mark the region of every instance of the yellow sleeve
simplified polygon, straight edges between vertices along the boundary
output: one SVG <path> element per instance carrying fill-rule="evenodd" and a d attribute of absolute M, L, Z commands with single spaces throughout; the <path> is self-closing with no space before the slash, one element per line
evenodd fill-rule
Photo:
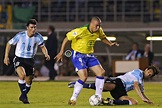
<path fill-rule="evenodd" d="M 67 33 L 66 35 L 68 39 L 68 40 L 72 40 L 76 38 L 80 33 L 80 31 L 77 27 L 77 29 L 74 29 Z"/>
<path fill-rule="evenodd" d="M 106 36 L 102 28 L 100 28 L 99 37 L 101 40 L 105 38 L 106 38 Z"/>

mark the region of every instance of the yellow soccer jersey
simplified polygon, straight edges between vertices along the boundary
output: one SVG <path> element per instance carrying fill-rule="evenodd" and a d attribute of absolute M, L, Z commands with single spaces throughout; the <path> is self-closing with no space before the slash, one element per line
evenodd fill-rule
<path fill-rule="evenodd" d="M 89 54 L 94 52 L 94 48 L 93 48 L 97 38 L 101 38 L 99 39 L 103 40 L 101 39 L 106 38 L 106 36 L 101 27 L 100 28 L 97 32 L 93 33 L 90 32 L 89 28 L 89 24 L 85 26 L 82 26 L 84 27 L 74 29 L 66 34 L 67 38 L 72 41 L 71 46 L 71 48 L 75 51 L 85 54 Z"/>

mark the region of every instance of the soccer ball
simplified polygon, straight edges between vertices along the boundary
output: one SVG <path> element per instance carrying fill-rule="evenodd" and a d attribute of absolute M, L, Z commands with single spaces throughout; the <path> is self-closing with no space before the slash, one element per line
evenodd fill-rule
<path fill-rule="evenodd" d="M 90 105 L 95 106 L 97 106 L 101 104 L 101 98 L 97 95 L 92 95 L 89 99 L 89 101 Z"/>

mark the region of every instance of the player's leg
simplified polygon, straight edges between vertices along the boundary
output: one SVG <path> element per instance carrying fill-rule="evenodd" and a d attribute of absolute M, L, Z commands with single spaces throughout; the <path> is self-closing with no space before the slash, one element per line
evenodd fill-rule
<path fill-rule="evenodd" d="M 78 52 L 74 51 L 72 53 L 72 61 L 77 73 L 79 77 L 78 81 L 75 82 L 77 83 L 75 83 L 73 92 L 72 96 L 69 101 L 68 104 L 73 105 L 77 104 L 76 103 L 77 97 L 78 99 L 79 94 L 81 91 L 83 87 L 83 85 L 87 78 L 88 74 L 87 75 L 87 70 L 86 59 L 87 59 L 85 55 L 86 54 L 82 54 Z"/>
<path fill-rule="evenodd" d="M 18 82 L 19 87 L 21 92 L 21 94 L 19 98 L 19 100 L 26 104 L 27 103 L 29 103 L 27 99 L 26 92 L 26 88 L 25 87 L 26 83 L 25 78 L 26 75 L 25 70 L 22 66 L 20 66 L 16 68 L 16 71 L 19 77 Z"/>
<path fill-rule="evenodd" d="M 114 89 L 115 88 L 115 84 L 110 82 L 105 82 L 104 84 L 103 91 L 110 91 Z"/>
<path fill-rule="evenodd" d="M 118 99 L 112 99 L 108 98 L 106 99 L 102 99 L 102 103 L 105 105 L 137 105 L 138 103 L 138 101 L 130 97 L 126 96 L 122 96 Z"/>
<path fill-rule="evenodd" d="M 25 77 L 26 85 L 26 93 L 27 95 L 30 90 L 32 83 L 32 81 L 34 76 L 32 75 L 27 76 Z"/>
<path fill-rule="evenodd" d="M 134 99 L 127 96 L 123 96 L 119 99 L 112 99 L 108 98 L 106 99 L 102 99 L 102 103 L 105 105 L 137 105 L 138 103 L 138 101 Z"/>
<path fill-rule="evenodd" d="M 105 71 L 100 65 L 96 65 L 91 67 L 90 66 L 90 70 L 96 75 L 96 79 L 95 83 L 96 91 L 95 95 L 97 95 L 102 98 L 102 94 L 104 83 L 104 75 Z"/>
<path fill-rule="evenodd" d="M 30 65 L 26 65 L 25 69 L 26 73 L 25 82 L 26 80 L 26 93 L 27 95 L 30 90 L 32 83 L 32 81 L 34 77 L 34 72 L 33 63 L 32 65 L 33 60 L 32 59 L 27 62 L 32 63 Z"/>
<path fill-rule="evenodd" d="M 110 83 L 105 82 L 104 84 L 103 91 L 104 92 L 110 91 L 111 90 L 115 88 L 115 84 L 108 82 Z M 96 90 L 96 86 L 95 83 L 84 83 L 83 88 L 92 89 Z"/>
<path fill-rule="evenodd" d="M 102 98 L 102 94 L 104 83 L 104 77 L 105 71 L 102 67 L 97 59 L 94 55 L 90 55 L 90 58 L 89 56 L 87 65 L 90 70 L 96 75 L 96 79 L 95 83 L 96 89 L 95 95 L 97 95 L 101 98 Z"/>
<path fill-rule="evenodd" d="M 106 82 L 104 83 L 103 92 L 105 92 L 109 91 L 115 88 L 115 84 L 114 84 L 110 82 L 109 83 Z M 96 86 L 95 83 L 84 83 L 83 88 L 92 89 L 96 90 Z M 72 83 L 74 83 L 73 81 Z"/>
<path fill-rule="evenodd" d="M 15 69 L 18 76 L 19 77 L 18 82 L 19 87 L 21 92 L 21 95 L 24 99 L 25 97 L 25 83 L 26 85 L 25 78 L 26 74 L 22 61 L 21 63 L 21 59 L 17 57 L 16 56 L 13 60 Z"/>
<path fill-rule="evenodd" d="M 84 83 L 83 86 L 83 88 L 92 89 L 96 90 L 95 83 Z M 74 86 L 76 82 L 77 81 L 72 81 L 74 82 L 69 82 L 68 85 L 69 88 L 74 88 Z"/>
<path fill-rule="evenodd" d="M 75 105 L 78 97 L 83 87 L 83 85 L 87 78 L 88 74 L 87 73 L 87 69 L 82 69 L 77 72 L 77 73 L 79 77 L 78 82 L 77 80 L 74 86 L 74 90 L 71 98 L 70 99 L 68 104 L 73 105 Z"/>
<path fill-rule="evenodd" d="M 138 104 L 138 101 L 128 96 L 122 96 L 118 99 L 121 101 L 125 101 L 125 104 L 131 105 L 135 105 Z M 121 102 L 119 102 L 115 101 L 117 102 L 113 102 L 117 104 Z"/>
<path fill-rule="evenodd" d="M 26 85 L 25 78 L 26 74 L 24 68 L 22 66 L 18 66 L 20 67 L 17 67 L 16 71 L 19 77 L 18 82 L 19 87 L 23 97 L 25 96 L 25 83 Z"/>
<path fill-rule="evenodd" d="M 110 82 L 106 82 L 104 83 L 103 92 L 106 92 L 114 89 L 115 88 L 115 84 Z M 84 83 L 83 86 L 83 88 L 92 89 L 96 90 L 96 88 L 95 83 Z M 72 81 L 74 82 L 69 82 L 68 86 L 69 88 L 73 88 L 76 82 L 77 81 Z"/>
<path fill-rule="evenodd" d="M 23 78 L 23 79 L 25 83 L 24 85 L 23 83 L 23 88 L 25 88 L 21 91 L 23 91 L 22 94 L 19 99 L 21 101 L 25 104 L 29 104 L 29 103 L 28 99 L 27 94 L 30 89 L 30 86 L 32 82 L 33 76 L 32 78 L 33 74 L 33 71 L 34 59 L 30 58 L 31 59 L 20 58 L 15 59 L 16 63 L 15 61 L 15 67 L 18 66 L 16 70 L 19 76 L 19 78 Z"/>
<path fill-rule="evenodd" d="M 74 86 L 76 82 L 77 81 L 72 81 L 68 83 L 68 87 L 70 88 L 74 88 Z"/>
<path fill-rule="evenodd" d="M 27 101 L 26 91 L 25 84 L 26 86 L 25 75 L 26 77 L 26 72 L 24 67 L 25 67 L 22 61 L 24 61 L 24 59 L 16 57 L 13 59 L 15 69 L 18 76 L 19 76 L 18 83 L 21 93 L 20 98 L 19 96 L 19 100 L 23 102 L 25 104 L 29 104 L 28 99 Z"/>
<path fill-rule="evenodd" d="M 123 84 L 121 80 L 122 79 L 117 78 L 115 81 L 115 88 L 112 90 L 110 92 L 111 96 L 115 99 L 112 99 L 108 98 L 103 100 L 103 104 L 110 105 L 114 105 L 112 104 L 119 105 L 128 105 L 137 104 L 137 101 L 132 98 L 128 97 L 127 93 Z"/>

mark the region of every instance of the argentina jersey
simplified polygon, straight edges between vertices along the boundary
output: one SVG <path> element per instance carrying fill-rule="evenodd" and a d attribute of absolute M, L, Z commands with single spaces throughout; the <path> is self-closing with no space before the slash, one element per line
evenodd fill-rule
<path fill-rule="evenodd" d="M 27 58 L 33 58 L 36 53 L 38 45 L 39 46 L 40 46 L 44 45 L 44 41 L 42 35 L 36 32 L 33 37 L 29 37 L 27 34 L 27 31 L 25 31 L 17 33 L 11 40 L 10 39 L 8 43 L 12 45 L 16 45 L 15 55 L 18 57 Z"/>
<path fill-rule="evenodd" d="M 121 79 L 124 85 L 127 92 L 134 89 L 134 82 L 136 82 L 136 80 L 139 84 L 139 86 L 142 92 L 144 91 L 144 87 L 143 76 L 143 71 L 139 69 L 138 69 L 131 71 L 126 73 L 126 74 L 119 76 L 117 77 Z"/>

